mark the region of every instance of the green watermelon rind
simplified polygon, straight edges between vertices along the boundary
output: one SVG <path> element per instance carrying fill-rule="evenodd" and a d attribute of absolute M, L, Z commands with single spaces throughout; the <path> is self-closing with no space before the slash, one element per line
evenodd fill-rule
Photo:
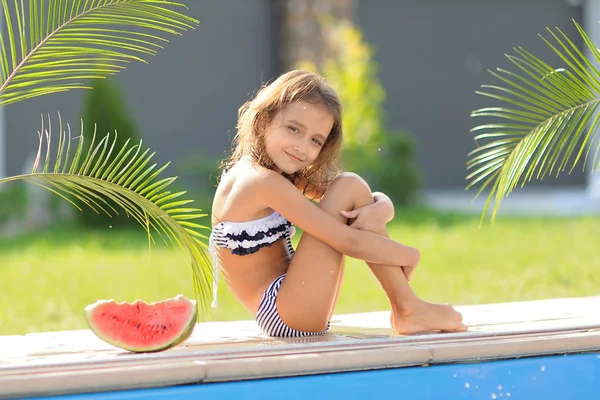
<path fill-rule="evenodd" d="M 84 310 L 87 323 L 91 331 L 99 338 L 107 343 L 128 351 L 140 353 L 164 351 L 184 343 L 192 334 L 197 324 L 197 305 L 195 301 L 187 299 L 184 295 L 179 295 L 174 298 L 148 304 L 150 306 L 171 301 L 178 301 L 182 298 L 186 300 L 193 308 L 191 315 L 180 335 L 175 337 L 172 341 L 165 343 L 155 347 L 148 347 L 140 348 L 130 346 L 103 333 L 94 323 L 92 319 L 93 314 L 97 307 L 107 303 L 113 303 L 117 305 L 124 304 L 135 304 L 124 302 L 117 303 L 113 300 L 100 300 L 95 303 L 88 305 Z"/>

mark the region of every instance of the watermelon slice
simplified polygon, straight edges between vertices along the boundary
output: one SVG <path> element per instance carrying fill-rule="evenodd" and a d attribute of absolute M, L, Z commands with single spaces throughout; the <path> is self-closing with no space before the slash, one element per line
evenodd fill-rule
<path fill-rule="evenodd" d="M 179 295 L 174 298 L 150 304 L 138 300 L 133 303 L 122 302 L 118 303 L 113 300 L 101 300 L 84 308 L 88 324 L 93 333 L 107 343 L 132 352 L 151 352 L 165 350 L 180 344 L 189 338 L 195 328 L 197 320 L 197 309 L 196 302 L 189 300 L 183 295 Z"/>

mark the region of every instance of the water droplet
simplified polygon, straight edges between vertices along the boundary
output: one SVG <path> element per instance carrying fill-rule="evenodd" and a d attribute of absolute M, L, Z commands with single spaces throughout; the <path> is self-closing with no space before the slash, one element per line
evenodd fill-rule
<path fill-rule="evenodd" d="M 454 373 L 453 376 L 455 378 L 457 378 L 457 373 Z"/>
<path fill-rule="evenodd" d="M 465 389 L 466 387 L 468 389 L 470 386 L 471 385 L 467 382 L 465 385 Z"/>
<path fill-rule="evenodd" d="M 545 372 L 545 366 L 541 366 L 540 370 L 543 372 L 544 370 Z"/>
<path fill-rule="evenodd" d="M 112 229 L 112 225 L 109 225 L 109 228 Z"/>
<path fill-rule="evenodd" d="M 492 393 L 490 397 L 493 399 L 496 399 L 497 397 L 497 395 L 493 393 Z"/>
<path fill-rule="evenodd" d="M 510 391 L 509 393 L 508 391 L 506 394 L 507 397 L 510 397 L 511 395 Z"/>
<path fill-rule="evenodd" d="M 502 385 L 498 385 L 498 389 L 499 391 L 502 390 Z"/>
<path fill-rule="evenodd" d="M 381 151 L 381 148 L 378 148 L 378 151 Z"/>

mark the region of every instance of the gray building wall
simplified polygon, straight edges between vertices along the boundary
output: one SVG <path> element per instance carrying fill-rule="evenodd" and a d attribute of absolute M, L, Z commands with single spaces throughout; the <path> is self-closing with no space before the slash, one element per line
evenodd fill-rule
<path fill-rule="evenodd" d="M 517 72 L 516 68 L 504 57 L 504 53 L 513 53 L 513 47 L 522 46 L 547 61 L 556 60 L 537 34 L 546 32 L 546 27 L 559 27 L 579 44 L 578 35 L 572 22 L 572 18 L 581 23 L 581 7 L 570 6 L 566 0 L 421 0 L 417 1 L 399 0 L 363 0 L 358 3 L 357 20 L 365 31 L 366 38 L 377 48 L 376 58 L 380 65 L 381 77 L 387 92 L 386 110 L 389 116 L 389 127 L 409 130 L 417 137 L 419 149 L 418 162 L 423 171 L 426 187 L 445 188 L 465 187 L 467 153 L 474 148 L 473 134 L 468 131 L 483 120 L 470 118 L 471 110 L 492 105 L 492 100 L 475 94 L 481 84 L 496 84 L 500 82 L 486 71 L 501 67 Z M 540 183 L 547 185 L 582 185 L 586 178 L 579 167 L 569 176 L 565 173 L 560 179 L 546 178 Z"/>
<path fill-rule="evenodd" d="M 220 0 L 184 0 L 189 8 L 188 14 L 200 20 L 200 26 L 179 36 L 169 36 L 169 41 L 157 56 L 147 58 L 149 64 L 133 63 L 123 72 L 111 78 L 121 83 L 124 96 L 144 138 L 144 144 L 157 152 L 155 159 L 160 162 L 174 161 L 170 174 L 180 174 L 183 160 L 207 152 L 218 155 L 229 149 L 234 132 L 238 108 L 264 80 L 270 79 L 275 73 L 272 38 L 271 0 L 224 1 Z M 50 113 L 54 119 L 59 111 L 64 121 L 68 121 L 78 131 L 83 105 L 84 91 L 72 91 L 28 100 L 5 107 L 8 174 L 13 175 L 20 172 L 29 153 L 37 150 L 37 131 L 40 126 L 40 114 Z"/>
<path fill-rule="evenodd" d="M 357 21 L 364 29 L 368 40 L 375 45 L 383 83 L 387 91 L 386 110 L 389 116 L 388 127 L 395 129 L 408 129 L 418 138 L 418 161 L 428 188 L 463 188 L 465 184 L 467 154 L 475 146 L 469 129 L 480 122 L 469 117 L 471 110 L 491 104 L 489 100 L 474 93 L 483 83 L 494 83 L 495 79 L 485 71 L 499 66 L 515 70 L 502 55 L 520 44 L 547 60 L 553 59 L 537 34 L 545 31 L 545 26 L 559 26 L 577 40 L 571 18 L 581 21 L 581 8 L 570 6 L 566 0 L 419 0 L 358 0 Z M 169 37 L 170 43 L 146 64 L 132 63 L 127 70 L 112 78 L 121 82 L 124 96 L 145 140 L 145 144 L 158 152 L 154 159 L 159 162 L 174 161 L 168 173 L 182 175 L 186 167 L 207 152 L 217 157 L 229 148 L 234 132 L 238 107 L 263 83 L 278 73 L 279 43 L 275 34 L 279 17 L 273 12 L 273 0 L 185 0 L 190 14 L 200 20 L 200 27 L 179 37 Z M 24 101 L 5 108 L 7 173 L 13 175 L 20 172 L 28 155 L 37 149 L 37 131 L 40 126 L 40 114 L 61 112 L 63 118 L 78 130 L 82 109 L 83 91 L 73 91 Z M 586 180 L 579 168 L 572 175 L 543 180 L 546 185 L 582 185 Z"/>

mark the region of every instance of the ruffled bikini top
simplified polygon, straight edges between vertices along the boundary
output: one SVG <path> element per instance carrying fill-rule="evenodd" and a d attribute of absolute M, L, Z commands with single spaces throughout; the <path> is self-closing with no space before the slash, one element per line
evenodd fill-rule
<path fill-rule="evenodd" d="M 219 271 L 219 267 L 216 246 L 231 249 L 232 254 L 242 256 L 255 253 L 264 247 L 269 246 L 281 239 L 285 237 L 286 243 L 286 248 L 290 261 L 294 251 L 291 242 L 291 238 L 295 233 L 295 227 L 280 214 L 276 210 L 273 213 L 265 217 L 255 220 L 243 222 L 236 222 L 224 221 L 215 225 L 212 229 L 209 240 L 209 251 L 212 256 L 213 269 L 214 273 L 213 288 L 213 300 L 212 307 L 217 307 L 217 294 Z"/>

